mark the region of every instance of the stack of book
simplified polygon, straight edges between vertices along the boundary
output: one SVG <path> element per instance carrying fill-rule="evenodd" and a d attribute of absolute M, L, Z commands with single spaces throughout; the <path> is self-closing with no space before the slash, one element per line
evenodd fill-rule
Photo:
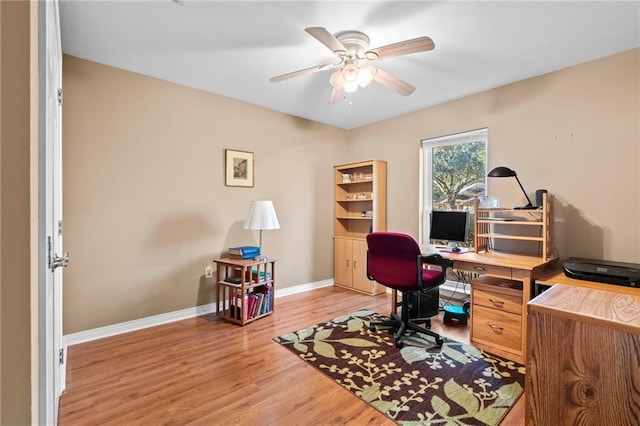
<path fill-rule="evenodd" d="M 247 320 L 250 319 L 267 314 L 273 310 L 273 288 L 270 286 L 262 286 L 257 288 L 252 292 L 243 295 L 239 292 L 235 294 L 235 299 L 233 302 L 233 309 L 236 310 L 232 314 L 235 318 Z"/>
<path fill-rule="evenodd" d="M 252 259 L 260 255 L 260 248 L 255 246 L 242 246 L 240 247 L 234 247 L 228 249 L 228 257 L 232 259 Z"/>

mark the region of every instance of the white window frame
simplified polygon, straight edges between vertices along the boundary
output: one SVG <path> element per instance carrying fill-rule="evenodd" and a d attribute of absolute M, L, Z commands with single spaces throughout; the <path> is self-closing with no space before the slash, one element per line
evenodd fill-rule
<path fill-rule="evenodd" d="M 488 128 L 483 128 L 475 130 L 434 138 L 422 140 L 421 143 L 420 168 L 419 201 L 420 214 L 419 227 L 420 243 L 425 246 L 430 244 L 429 236 L 430 226 L 429 219 L 432 209 L 433 202 L 432 197 L 433 192 L 431 186 L 433 174 L 432 167 L 432 151 L 433 147 L 476 142 L 484 140 L 485 146 L 485 188 L 487 188 L 487 179 L 486 179 L 488 159 Z"/>

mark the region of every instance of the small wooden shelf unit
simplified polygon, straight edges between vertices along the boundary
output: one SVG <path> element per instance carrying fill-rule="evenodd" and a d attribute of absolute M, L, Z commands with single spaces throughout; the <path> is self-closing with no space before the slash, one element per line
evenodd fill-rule
<path fill-rule="evenodd" d="M 474 201 L 475 220 L 475 253 L 490 251 L 494 240 L 499 239 L 537 242 L 541 243 L 540 257 L 544 260 L 548 260 L 554 258 L 553 235 L 553 216 L 551 195 L 544 193 L 542 198 L 543 203 L 541 208 L 532 210 L 497 208 L 485 209 L 479 207 L 478 196 Z M 518 230 L 526 229 L 530 227 L 540 228 L 537 236 L 525 235 L 526 233 L 517 234 Z M 495 231 L 498 227 L 502 229 L 510 228 L 509 233 Z M 527 215 L 530 219 L 522 218 Z"/>
<path fill-rule="evenodd" d="M 372 160 L 335 166 L 334 171 L 335 202 L 334 207 L 334 283 L 338 286 L 371 295 L 379 294 L 385 291 L 385 287 L 369 280 L 366 275 L 366 235 L 373 231 L 386 231 L 386 185 L 387 165 L 385 161 Z"/>
<path fill-rule="evenodd" d="M 223 258 L 213 260 L 216 264 L 217 299 L 216 306 L 216 315 L 221 318 L 242 325 L 246 324 L 273 313 L 274 307 L 275 277 L 275 263 L 277 259 L 258 260 L 248 259 L 247 260 Z"/>

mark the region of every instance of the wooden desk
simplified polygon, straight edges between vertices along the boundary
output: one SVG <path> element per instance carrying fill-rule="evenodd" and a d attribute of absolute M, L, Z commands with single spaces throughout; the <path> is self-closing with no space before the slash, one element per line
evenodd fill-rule
<path fill-rule="evenodd" d="M 529 304 L 529 346 L 526 381 L 526 423 L 533 425 L 569 425 L 580 424 L 609 425 L 626 425 L 637 424 L 640 413 L 639 397 L 640 375 L 640 290 L 606 284 L 593 283 L 567 278 L 571 284 L 557 284 L 534 299 Z M 552 280 L 566 281 L 560 276 L 548 275 Z M 624 289 L 634 290 L 632 295 Z M 612 287 L 623 291 L 611 291 Z"/>
<path fill-rule="evenodd" d="M 534 281 L 555 262 L 557 258 L 546 260 L 538 257 L 518 255 L 496 252 L 480 252 L 455 253 L 437 252 L 444 257 L 453 261 L 453 269 L 510 280 L 518 281 L 522 283 L 521 297 L 518 302 L 521 304 L 520 317 L 516 326 L 521 340 L 517 347 L 506 347 L 500 344 L 501 336 L 500 326 L 493 324 L 486 318 L 478 316 L 474 317 L 474 297 L 472 292 L 471 325 L 471 343 L 475 346 L 486 351 L 523 364 L 525 359 L 527 322 L 526 307 L 531 298 Z M 397 304 L 397 292 L 392 293 L 392 312 L 395 312 Z M 434 253 L 432 245 L 423 248 L 425 254 Z M 489 328 L 489 332 L 478 333 L 480 324 Z M 494 333 L 496 338 L 493 342 L 487 337 Z"/>

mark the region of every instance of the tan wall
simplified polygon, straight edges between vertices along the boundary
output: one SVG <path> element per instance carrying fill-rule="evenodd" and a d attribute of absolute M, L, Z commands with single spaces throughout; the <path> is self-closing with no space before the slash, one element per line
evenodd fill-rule
<path fill-rule="evenodd" d="M 504 165 L 517 171 L 520 180 L 532 199 L 536 189 L 545 187 L 555 198 L 556 245 L 561 257 L 580 256 L 640 263 L 640 99 L 639 94 L 640 48 L 506 86 L 351 131 L 348 135 L 350 159 L 370 158 L 385 159 L 388 163 L 388 229 L 418 235 L 419 204 L 418 200 L 420 140 L 485 127 L 489 130 L 488 167 Z M 522 205 L 524 198 L 514 179 L 488 179 L 488 191 L 490 195 L 499 197 L 503 205 Z"/>
<path fill-rule="evenodd" d="M 0 63 L 0 185 L 0 337 L 0 425 L 26 425 L 31 423 L 31 330 L 30 287 L 31 283 L 30 260 L 30 139 L 32 135 L 30 119 L 30 84 L 32 76 L 30 68 L 30 49 L 32 25 L 31 6 L 36 3 L 16 1 L 1 1 L 0 6 L 0 49 L 2 59 Z"/>
<path fill-rule="evenodd" d="M 280 288 L 332 278 L 333 176 L 332 166 L 339 163 L 344 155 L 345 134 L 342 130 L 160 80 L 66 56 L 63 65 L 65 100 L 63 111 L 63 144 L 65 247 L 72 259 L 64 277 L 64 334 L 71 333 L 214 302 L 213 279 L 203 279 L 204 268 L 231 246 L 258 243 L 258 232 L 242 229 L 251 200 L 273 199 L 282 229 L 263 232 L 263 246 L 265 254 L 281 259 L 277 266 L 277 284 Z M 223 180 L 224 148 L 255 152 L 255 188 L 226 187 Z"/>
<path fill-rule="evenodd" d="M 213 282 L 202 278 L 204 267 L 229 246 L 257 242 L 257 234 L 242 229 L 242 223 L 252 199 L 273 199 L 283 229 L 264 232 L 265 253 L 278 257 L 278 286 L 283 287 L 332 278 L 332 165 L 372 158 L 388 161 L 388 229 L 418 235 L 418 193 L 420 140 L 483 127 L 489 127 L 489 166 L 506 165 L 516 170 L 529 193 L 544 187 L 555 196 L 556 244 L 561 257 L 584 256 L 638 262 L 640 251 L 639 207 L 640 201 L 640 143 L 638 93 L 639 49 L 613 56 L 347 132 L 144 76 L 65 56 L 63 73 L 65 92 L 63 137 L 64 165 L 65 244 L 73 260 L 65 272 L 64 334 L 213 302 Z M 223 186 L 223 152 L 225 147 L 256 152 L 256 188 L 250 189 Z M 521 204 L 523 198 L 514 180 L 489 180 L 489 195 L 499 196 L 504 205 Z"/>

